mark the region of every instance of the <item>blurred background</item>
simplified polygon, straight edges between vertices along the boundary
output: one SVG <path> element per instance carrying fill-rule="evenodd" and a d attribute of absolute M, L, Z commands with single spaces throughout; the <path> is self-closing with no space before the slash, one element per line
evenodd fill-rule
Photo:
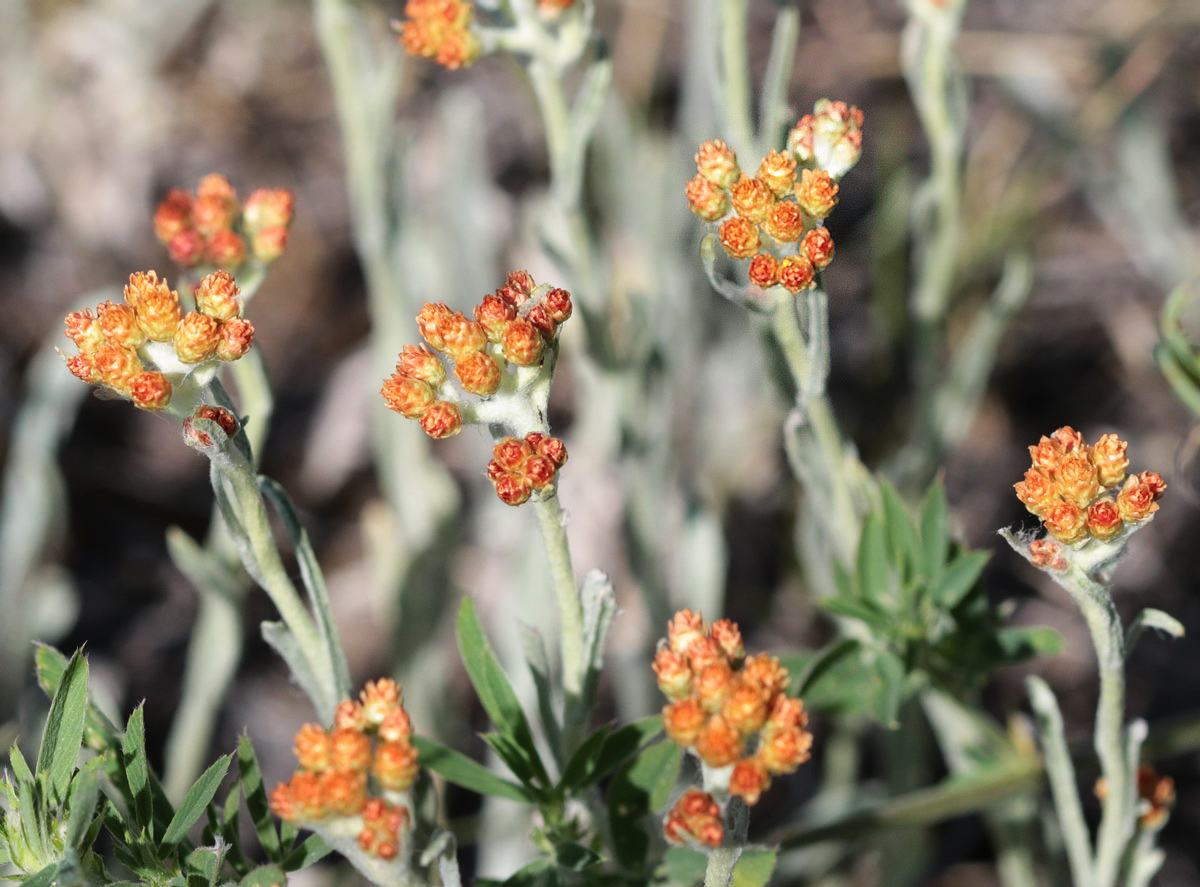
<path fill-rule="evenodd" d="M 542 567 L 532 515 L 497 503 L 482 472 L 489 446 L 481 432 L 429 448 L 410 423 L 383 411 L 368 337 L 380 328 L 355 243 L 337 109 L 311 9 L 285 0 L 0 0 L 0 465 L 5 473 L 0 601 L 7 620 L 0 720 L 27 727 L 40 716 L 29 637 L 68 649 L 86 643 L 97 689 L 124 713 L 145 698 L 149 742 L 161 749 L 178 703 L 197 590 L 171 565 L 166 531 L 173 525 L 200 539 L 209 525 L 206 461 L 182 444 L 172 423 L 90 394 L 54 357 L 63 315 L 118 295 L 130 273 L 178 274 L 154 238 L 151 214 L 169 187 L 191 188 L 208 172 L 225 173 L 243 195 L 260 186 L 291 188 L 298 214 L 285 252 L 248 309 L 276 401 L 261 461 L 299 505 L 330 582 L 355 681 L 393 672 L 407 685 L 419 729 L 458 739 L 472 750 L 471 705 L 444 617 L 462 592 L 481 600 L 499 645 L 515 657 L 514 617 L 536 622 Z M 994 553 L 986 578 L 994 600 L 1014 600 L 1013 620 L 1054 626 L 1065 638 L 1064 654 L 998 672 L 984 692 L 1001 721 L 1024 707 L 1023 675 L 1035 669 L 1059 691 L 1071 738 L 1087 737 L 1095 699 L 1094 658 L 1070 600 L 1009 551 L 994 532 L 1032 521 L 1011 491 L 1026 467 L 1026 448 L 1061 425 L 1129 440 L 1133 470 L 1157 469 L 1171 486 L 1153 526 L 1134 540 L 1117 580 L 1119 609 L 1161 608 L 1185 622 L 1190 636 L 1143 642 L 1130 664 L 1130 712 L 1153 723 L 1200 709 L 1200 558 L 1197 557 L 1197 418 L 1172 393 L 1153 360 L 1165 296 L 1181 284 L 1195 284 L 1200 253 L 1200 7 L 1194 0 L 970 0 L 955 47 L 968 90 L 960 240 L 949 342 L 1000 279 L 1005 259 L 1018 253 L 1032 262 L 1025 302 L 998 339 L 993 373 L 962 438 L 944 458 L 945 485 L 963 540 Z M 707 66 L 696 54 L 691 0 L 600 0 L 598 23 L 614 58 L 614 88 L 591 153 L 586 203 L 604 270 L 600 276 L 610 353 L 625 356 L 618 407 L 577 397 L 613 370 L 584 357 L 583 333 L 566 328 L 551 421 L 572 452 L 561 494 L 577 570 L 603 568 L 614 580 L 624 610 L 614 630 L 611 675 L 615 686 L 645 667 L 665 606 L 703 606 L 740 620 L 752 650 L 812 645 L 824 634 L 789 544 L 797 509 L 779 433 L 786 406 L 744 314 L 713 295 L 695 260 L 700 229 L 681 196 L 698 141 L 720 135 L 704 108 Z M 866 112 L 864 160 L 841 183 L 841 203 L 830 223 L 839 253 L 824 279 L 830 296 L 834 400 L 838 418 L 870 467 L 887 466 L 904 438 L 913 408 L 905 353 L 906 294 L 921 233 L 909 224 L 930 160 L 901 66 L 906 10 L 900 0 L 816 0 L 802 4 L 802 31 L 788 98 L 799 115 L 820 97 L 843 98 Z M 412 267 L 401 263 L 407 318 L 425 299 L 465 311 L 516 267 L 558 284 L 556 266 L 531 231 L 544 206 L 548 169 L 536 107 L 511 59 L 488 57 L 461 73 L 408 59 L 398 71 L 386 123 L 399 150 L 391 181 Z M 303 697 L 254 628 L 271 610 L 262 594 L 245 598 L 246 642 L 211 747 L 223 752 L 247 729 L 258 747 L 269 783 L 291 772 L 290 736 L 308 716 Z M 400 488 L 436 490 L 428 524 L 439 544 L 416 546 L 401 583 L 379 581 L 379 421 L 422 455 L 401 463 Z M 1180 799 L 1162 838 L 1169 859 L 1156 884 L 1200 885 L 1200 760 L 1194 751 L 1160 760 Z M 983 830 L 950 823 L 916 884 L 963 887 L 996 883 Z M 751 3 L 753 67 L 764 65 L 774 6 Z M 651 691 L 612 691 L 612 712 L 626 717 L 649 713 L 661 704 Z M 363 10 L 381 49 L 402 3 L 375 2 Z M 651 473 L 670 481 L 649 505 L 632 492 Z M 853 883 L 878 883 L 868 852 Z M 1191 342 L 1200 341 L 1196 298 L 1189 310 Z M 418 341 L 415 324 L 383 350 Z M 403 465 L 436 479 L 406 481 Z"/>

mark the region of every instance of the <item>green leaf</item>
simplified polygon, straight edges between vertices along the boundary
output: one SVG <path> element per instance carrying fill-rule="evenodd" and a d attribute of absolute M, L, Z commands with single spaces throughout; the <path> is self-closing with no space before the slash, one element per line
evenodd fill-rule
<path fill-rule="evenodd" d="M 451 783 L 483 795 L 489 795 L 526 803 L 534 800 L 532 794 L 525 788 L 502 778 L 470 758 L 431 739 L 414 735 L 412 741 L 419 754 L 421 766 L 441 775 Z"/>
<path fill-rule="evenodd" d="M 556 887 L 562 883 L 559 872 L 552 860 L 547 857 L 539 857 L 519 870 L 503 882 L 503 887 Z"/>
<path fill-rule="evenodd" d="M 331 689 L 335 695 L 330 713 L 340 699 L 350 696 L 349 670 L 338 634 L 323 574 L 306 532 L 286 491 L 276 481 L 261 475 L 259 481 L 262 490 L 275 506 L 292 541 L 301 575 L 320 632 L 336 686 Z"/>
<path fill-rule="evenodd" d="M 747 848 L 742 853 L 735 866 L 732 876 L 731 887 L 766 887 L 774 871 L 777 859 L 776 852 L 767 849 Z"/>
<path fill-rule="evenodd" d="M 187 887 L 216 887 L 216 882 L 221 870 L 225 854 L 225 849 L 223 845 L 221 848 L 205 847 L 197 849 L 188 854 L 185 866 L 186 879 Z"/>
<path fill-rule="evenodd" d="M 797 672 L 792 689 L 795 695 L 803 697 L 810 688 L 817 684 L 825 677 L 830 674 L 843 659 L 857 651 L 860 647 L 859 642 L 851 637 L 832 641 L 810 658 L 804 667 L 803 671 Z"/>
<path fill-rule="evenodd" d="M 662 732 L 662 715 L 654 715 L 636 721 L 608 734 L 597 756 L 587 777 L 578 787 L 584 788 L 594 784 L 605 777 L 632 757 L 647 742 Z"/>
<path fill-rule="evenodd" d="M 929 487 L 921 504 L 920 525 L 921 543 L 923 555 L 921 573 L 928 587 L 935 587 L 940 581 L 946 559 L 949 543 L 949 522 L 943 482 L 939 476 Z"/>
<path fill-rule="evenodd" d="M 618 610 L 617 602 L 612 584 L 607 575 L 600 570 L 594 569 L 588 572 L 583 581 L 579 594 L 583 613 L 584 659 L 587 667 L 581 701 L 583 710 L 575 715 L 580 717 L 592 708 L 595 702 L 597 686 L 603 665 L 603 658 L 608 632 Z"/>
<path fill-rule="evenodd" d="M 328 855 L 332 850 L 318 834 L 311 835 L 287 856 L 282 865 L 285 871 L 296 871 L 307 867 Z"/>
<path fill-rule="evenodd" d="M 18 789 L 23 785 L 33 785 L 35 782 L 35 777 L 18 746 L 15 744 L 10 747 L 10 764 Z"/>
<path fill-rule="evenodd" d="M 286 887 L 287 880 L 285 872 L 277 866 L 265 866 L 254 869 L 239 881 L 239 887 Z"/>
<path fill-rule="evenodd" d="M 899 709 L 904 697 L 906 672 L 903 662 L 894 654 L 886 650 L 878 650 L 875 659 L 875 679 L 873 712 L 885 726 L 894 728 L 898 726 L 898 717 Z"/>
<path fill-rule="evenodd" d="M 52 887 L 58 874 L 58 863 L 53 863 L 22 882 L 24 887 Z"/>
<path fill-rule="evenodd" d="M 886 535 L 891 563 L 902 568 L 902 578 L 906 580 L 914 574 L 921 558 L 916 534 L 906 506 L 898 493 L 889 481 L 881 480 L 880 486 Z"/>
<path fill-rule="evenodd" d="M 165 851 L 170 850 L 184 838 L 191 827 L 204 813 L 215 794 L 228 769 L 233 756 L 225 755 L 211 765 L 186 792 L 161 841 L 161 848 Z"/>
<path fill-rule="evenodd" d="M 668 849 L 663 858 L 663 873 L 668 881 L 677 884 L 695 884 L 704 879 L 707 863 L 707 855 L 700 851 L 684 846 L 676 846 Z"/>
<path fill-rule="evenodd" d="M 39 752 L 36 772 L 48 789 L 52 800 L 66 801 L 68 789 L 82 743 L 84 726 L 88 703 L 88 664 L 80 651 L 76 651 L 67 666 L 52 701 Z"/>
<path fill-rule="evenodd" d="M 561 868 L 576 872 L 580 872 L 602 861 L 603 857 L 592 849 L 576 842 L 566 841 L 555 846 L 554 862 Z"/>
<path fill-rule="evenodd" d="M 39 685 L 49 698 L 53 698 L 57 692 L 68 664 L 68 659 L 60 651 L 49 645 L 39 644 L 35 654 L 36 669 Z M 95 705 L 89 703 L 85 723 L 85 739 L 91 748 L 110 748 L 117 745 L 117 728 Z"/>
<path fill-rule="evenodd" d="M 521 751 L 529 766 L 543 786 L 551 784 L 536 749 L 532 734 L 518 699 L 507 678 L 497 661 L 484 633 L 471 598 L 464 598 L 456 622 L 456 632 L 462 660 L 482 705 L 499 732 Z"/>
<path fill-rule="evenodd" d="M 68 826 L 66 836 L 66 846 L 81 853 L 91 849 L 85 842 L 92 823 L 101 794 L 99 774 L 103 767 L 103 760 L 97 757 L 86 762 L 76 774 L 71 786 L 70 794 Z"/>
<path fill-rule="evenodd" d="M 525 659 L 534 682 L 538 705 L 539 715 L 550 747 L 558 756 L 561 745 L 561 727 L 555 708 L 549 661 L 542 635 L 536 628 L 520 622 L 518 627 Z M 557 757 L 557 762 L 561 765 L 561 759 Z"/>
<path fill-rule="evenodd" d="M 152 791 L 150 785 L 150 774 L 145 745 L 143 705 L 139 704 L 134 710 L 128 720 L 122 740 L 122 760 L 126 783 L 131 797 L 134 820 L 138 827 L 144 830 L 153 838 L 154 834 Z"/>
<path fill-rule="evenodd" d="M 630 871 L 639 872 L 644 870 L 651 842 L 644 820 L 649 815 L 665 807 L 676 784 L 684 750 L 672 741 L 667 740 L 648 747 L 640 755 L 614 775 L 608 791 L 608 814 L 614 852 L 618 862 Z"/>
<path fill-rule="evenodd" d="M 895 596 L 893 592 L 893 579 L 890 569 L 885 533 L 882 521 L 878 513 L 873 512 L 865 518 L 861 535 L 856 564 L 856 572 L 857 584 L 861 598 L 870 601 L 895 603 Z"/>
<path fill-rule="evenodd" d="M 987 552 L 962 552 L 947 566 L 938 584 L 933 591 L 933 601 L 939 607 L 946 610 L 953 610 L 975 585 L 990 556 Z"/>
<path fill-rule="evenodd" d="M 586 737 L 573 754 L 564 769 L 559 785 L 568 791 L 575 790 L 593 782 L 591 774 L 602 751 L 611 729 L 611 725 L 603 725 Z"/>
<path fill-rule="evenodd" d="M 248 737 L 243 734 L 239 739 L 237 753 L 239 768 L 239 783 L 260 844 L 267 856 L 272 862 L 281 863 L 284 856 L 274 818 L 270 810 L 269 801 L 262 779 L 261 773 L 254 749 Z"/>
<path fill-rule="evenodd" d="M 996 634 L 996 639 L 1004 653 L 1006 661 L 1012 662 L 1021 661 L 1042 655 L 1051 656 L 1060 655 L 1064 646 L 1062 636 L 1054 629 L 1044 626 L 1033 626 L 1029 627 L 1002 627 Z"/>
<path fill-rule="evenodd" d="M 873 629 L 881 630 L 891 624 L 890 616 L 871 600 L 837 597 L 818 600 L 819 606 L 826 610 L 835 614 L 861 620 Z"/>
<path fill-rule="evenodd" d="M 493 748 L 517 778 L 530 792 L 537 799 L 545 796 L 546 790 L 542 785 L 535 767 L 531 761 L 529 752 L 517 744 L 509 737 L 497 732 L 478 734 L 487 744 Z"/>

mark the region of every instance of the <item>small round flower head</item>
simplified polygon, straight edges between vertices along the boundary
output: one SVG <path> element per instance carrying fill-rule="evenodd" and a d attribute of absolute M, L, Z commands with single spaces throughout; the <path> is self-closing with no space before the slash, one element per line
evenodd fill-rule
<path fill-rule="evenodd" d="M 526 270 L 515 270 L 508 273 L 505 286 L 508 290 L 517 295 L 518 299 L 514 304 L 519 305 L 531 295 L 536 286 L 536 282 Z"/>
<path fill-rule="evenodd" d="M 1061 547 L 1055 542 L 1044 538 L 1031 541 L 1029 545 L 1030 561 L 1034 566 L 1044 569 L 1049 568 L 1061 555 Z"/>
<path fill-rule="evenodd" d="M 542 357 L 544 341 L 539 331 L 526 318 L 518 317 L 509 324 L 505 330 L 500 343 L 505 359 L 518 366 L 533 366 L 539 363 Z"/>
<path fill-rule="evenodd" d="M 1138 479 L 1140 483 L 1148 487 L 1151 493 L 1156 500 L 1164 494 L 1167 488 L 1166 484 L 1160 473 L 1149 471 L 1139 472 Z"/>
<path fill-rule="evenodd" d="M 727 722 L 743 736 L 748 736 L 760 730 L 766 722 L 768 714 L 767 701 L 757 688 L 739 681 L 727 693 L 721 703 L 721 713 Z"/>
<path fill-rule="evenodd" d="M 240 296 L 240 290 L 229 271 L 220 270 L 205 276 L 200 282 L 194 294 L 198 310 L 219 320 L 225 321 L 241 315 L 243 306 Z"/>
<path fill-rule="evenodd" d="M 818 270 L 822 270 L 830 264 L 834 255 L 834 243 L 829 231 L 824 227 L 817 227 L 806 232 L 801 242 L 801 251 Z"/>
<path fill-rule="evenodd" d="M 796 161 L 791 154 L 772 149 L 762 160 L 756 177 L 763 180 L 776 197 L 783 197 L 790 193 L 794 186 L 796 179 Z"/>
<path fill-rule="evenodd" d="M 762 179 L 743 175 L 729 192 L 734 210 L 741 216 L 756 224 L 762 224 L 775 204 L 775 195 Z"/>
<path fill-rule="evenodd" d="M 1115 434 L 1104 434 L 1091 448 L 1091 460 L 1095 466 L 1101 485 L 1107 488 L 1120 484 L 1124 479 L 1129 460 L 1126 454 L 1128 444 Z"/>
<path fill-rule="evenodd" d="M 813 219 L 825 219 L 837 205 L 838 185 L 826 171 L 821 169 L 806 169 L 801 172 L 800 178 L 795 187 L 795 197 L 801 208 Z"/>
<path fill-rule="evenodd" d="M 556 476 L 557 468 L 553 461 L 543 455 L 534 455 L 527 459 L 522 467 L 522 473 L 529 481 L 533 489 L 540 491 L 549 488 L 553 483 Z"/>
<path fill-rule="evenodd" d="M 698 172 L 715 185 L 728 190 L 739 178 L 740 172 L 735 153 L 721 140 L 716 139 L 704 142 L 695 157 Z"/>
<path fill-rule="evenodd" d="M 129 390 L 132 401 L 137 407 L 150 411 L 160 411 L 169 405 L 172 391 L 172 385 L 162 373 L 151 371 L 144 371 L 132 377 L 129 383 Z"/>
<path fill-rule="evenodd" d="M 380 742 L 376 749 L 371 771 L 378 780 L 381 786 L 392 791 L 405 791 L 410 788 L 418 772 L 418 751 L 407 741 Z"/>
<path fill-rule="evenodd" d="M 473 30 L 474 18 L 474 5 L 468 0 L 408 0 L 404 12 L 406 20 L 398 25 L 400 41 L 409 54 L 431 59 L 451 70 L 469 66 L 481 55 L 482 47 Z"/>
<path fill-rule="evenodd" d="M 168 244 L 178 233 L 191 227 L 191 214 L 192 198 L 189 193 L 181 189 L 174 188 L 169 190 L 166 196 L 157 208 L 154 217 L 154 228 L 157 239 L 164 245 Z"/>
<path fill-rule="evenodd" d="M 764 732 L 763 741 L 759 749 L 758 756 L 766 770 L 773 774 L 791 773 L 809 759 L 812 742 L 812 734 L 800 727 L 788 727 Z"/>
<path fill-rule="evenodd" d="M 173 338 L 174 349 L 177 356 L 184 363 L 199 363 L 213 358 L 218 343 L 220 327 L 220 323 L 217 319 L 202 313 L 194 311 L 184 316 L 177 329 Z"/>
<path fill-rule="evenodd" d="M 192 418 L 211 421 L 216 423 L 228 437 L 233 437 L 239 429 L 239 422 L 230 411 L 222 407 L 210 405 L 202 405 L 195 410 Z"/>
<path fill-rule="evenodd" d="M 277 260 L 286 249 L 289 237 L 288 228 L 281 226 L 272 226 L 255 233 L 250 242 L 250 250 L 257 261 L 264 263 L 271 263 Z"/>
<path fill-rule="evenodd" d="M 368 681 L 360 693 L 359 697 L 362 704 L 364 717 L 368 725 L 379 726 L 388 714 L 403 704 L 403 694 L 402 687 L 394 680 L 390 678 L 382 678 L 375 681 Z"/>
<path fill-rule="evenodd" d="M 1054 483 L 1039 469 L 1032 467 L 1026 471 L 1024 480 L 1013 485 L 1018 497 L 1026 506 L 1031 513 L 1040 516 L 1046 507 L 1058 499 Z"/>
<path fill-rule="evenodd" d="M 219 359 L 227 362 L 237 360 L 244 356 L 249 350 L 253 343 L 254 335 L 254 329 L 249 320 L 241 317 L 237 317 L 221 323 L 218 333 L 218 340 L 213 354 Z"/>
<path fill-rule="evenodd" d="M 90 309 L 69 313 L 65 319 L 65 335 L 73 340 L 81 352 L 90 352 L 106 341 L 103 331 L 97 318 Z"/>
<path fill-rule="evenodd" d="M 561 468 L 567 461 L 568 455 L 565 444 L 561 439 L 554 437 L 544 437 L 536 443 L 536 452 L 552 461 L 557 468 Z"/>
<path fill-rule="evenodd" d="M 763 224 L 764 231 L 775 240 L 781 244 L 797 242 L 804 233 L 805 221 L 804 216 L 799 207 L 794 201 L 782 200 L 777 202 L 771 207 Z"/>
<path fill-rule="evenodd" d="M 420 333 L 435 350 L 445 352 L 446 348 L 441 335 L 440 328 L 442 320 L 449 317 L 451 313 L 445 304 L 440 303 L 436 304 L 426 302 L 415 319 Z"/>
<path fill-rule="evenodd" d="M 342 700 L 335 709 L 334 722 L 334 728 L 349 727 L 361 730 L 365 729 L 367 725 L 365 714 L 362 704 L 355 700 Z"/>
<path fill-rule="evenodd" d="M 750 685 L 757 687 L 764 696 L 769 698 L 785 691 L 790 681 L 787 670 L 779 663 L 778 659 L 765 653 L 761 653 L 747 657 L 740 673 L 742 679 Z"/>
<path fill-rule="evenodd" d="M 141 361 L 135 350 L 104 342 L 91 353 L 91 357 L 94 376 L 104 384 L 122 393 L 128 393 L 133 379 L 144 370 Z"/>
<path fill-rule="evenodd" d="M 762 252 L 757 254 L 751 259 L 748 271 L 748 277 L 751 283 L 764 289 L 774 285 L 778 282 L 779 261 L 772 253 Z"/>
<path fill-rule="evenodd" d="M 720 711 L 723 704 L 733 689 L 734 671 L 727 661 L 719 660 L 710 663 L 696 672 L 692 690 L 706 711 L 713 712 Z"/>
<path fill-rule="evenodd" d="M 481 396 L 490 396 L 498 391 L 502 378 L 502 372 L 495 359 L 484 351 L 474 351 L 465 354 L 456 361 L 454 369 L 456 377 L 463 389 L 469 393 Z"/>
<path fill-rule="evenodd" d="M 498 295 L 490 294 L 484 297 L 482 301 L 474 310 L 475 319 L 479 322 L 485 331 L 488 341 L 495 343 L 499 343 L 506 328 L 517 316 L 515 307 Z"/>
<path fill-rule="evenodd" d="M 247 255 L 247 246 L 245 240 L 238 234 L 230 229 L 221 229 L 210 236 L 206 244 L 205 257 L 207 264 L 223 268 L 237 268 L 243 264 Z"/>
<path fill-rule="evenodd" d="M 685 657 L 664 645 L 657 651 L 652 667 L 655 673 L 660 691 L 670 700 L 677 701 L 685 698 L 691 694 L 693 679 L 693 674 Z"/>
<path fill-rule="evenodd" d="M 1116 506 L 1122 520 L 1132 523 L 1143 521 L 1152 515 L 1158 508 L 1153 489 L 1136 476 L 1127 477 L 1125 484 L 1117 496 Z"/>
<path fill-rule="evenodd" d="M 447 312 L 438 317 L 438 331 L 445 351 L 458 360 L 468 354 L 481 351 L 487 346 L 487 336 L 482 325 L 460 312 Z"/>
<path fill-rule="evenodd" d="M 290 225 L 294 216 L 295 201 L 291 192 L 285 189 L 269 189 L 263 188 L 252 192 L 247 198 L 243 207 L 242 221 L 248 233 L 252 235 L 265 229 L 279 227 L 285 228 Z"/>
<path fill-rule="evenodd" d="M 207 249 L 207 244 L 203 235 L 197 229 L 189 228 L 177 232 L 167 244 L 168 254 L 172 261 L 185 268 L 193 268 L 205 260 Z"/>
<path fill-rule="evenodd" d="M 770 786 L 771 778 L 766 768 L 759 759 L 753 757 L 740 760 L 736 763 L 730 776 L 729 787 L 730 794 L 742 798 L 745 803 L 752 806 L 756 804 L 764 791 Z"/>
<path fill-rule="evenodd" d="M 334 768 L 362 772 L 370 766 L 371 750 L 370 739 L 361 731 L 350 727 L 335 728 L 330 734 L 330 765 Z"/>
<path fill-rule="evenodd" d="M 682 844 L 691 841 L 713 848 L 720 847 L 724 837 L 721 809 L 709 793 L 693 789 L 684 793 L 669 812 L 664 823 L 664 835 L 670 842 Z"/>
<path fill-rule="evenodd" d="M 329 815 L 351 816 L 361 812 L 368 801 L 367 773 L 353 769 L 332 769 L 323 770 L 318 776 L 318 781 Z"/>
<path fill-rule="evenodd" d="M 705 221 L 712 222 L 718 221 L 730 211 L 730 197 L 725 191 L 698 173 L 689 181 L 685 189 L 685 195 L 692 213 Z"/>
<path fill-rule="evenodd" d="M 411 720 L 403 706 L 393 708 L 385 714 L 378 726 L 378 735 L 381 740 L 390 742 L 411 740 L 413 732 Z"/>
<path fill-rule="evenodd" d="M 422 380 L 403 376 L 397 373 L 384 381 L 381 393 L 389 409 L 399 413 L 406 418 L 419 419 L 437 400 L 436 394 L 432 386 Z"/>
<path fill-rule="evenodd" d="M 724 767 L 732 764 L 741 757 L 744 747 L 744 740 L 735 728 L 730 725 L 720 714 L 711 716 L 697 734 L 693 744 L 697 754 L 703 762 L 712 767 Z"/>
<path fill-rule="evenodd" d="M 1086 513 L 1086 526 L 1091 536 L 1102 541 L 1106 541 L 1113 538 L 1120 533 L 1123 527 L 1122 518 L 1115 502 L 1110 499 L 1101 499 L 1088 506 Z"/>
<path fill-rule="evenodd" d="M 1065 453 L 1059 460 L 1055 475 L 1055 489 L 1059 496 L 1081 506 L 1085 506 L 1099 494 L 1101 488 L 1096 469 L 1086 451 Z"/>
<path fill-rule="evenodd" d="M 668 626 L 667 640 L 671 649 L 680 654 L 686 654 L 692 642 L 705 636 L 709 630 L 700 612 L 694 612 L 688 609 L 684 609 L 676 612 Z"/>
<path fill-rule="evenodd" d="M 720 619 L 713 623 L 710 630 L 711 637 L 715 640 L 725 655 L 735 664 L 740 664 L 745 656 L 745 649 L 741 632 L 737 624 L 729 619 Z"/>
<path fill-rule="evenodd" d="M 90 355 L 81 353 L 70 357 L 66 358 L 67 367 L 70 372 L 82 381 L 91 384 L 97 384 L 101 381 L 96 375 L 95 369 Z"/>
<path fill-rule="evenodd" d="M 811 288 L 814 284 L 815 278 L 815 270 L 812 264 L 805 256 L 797 254 L 787 255 L 780 263 L 778 272 L 779 283 L 790 292 L 795 293 Z"/>
<path fill-rule="evenodd" d="M 318 724 L 310 723 L 303 725 L 294 737 L 293 751 L 302 769 L 313 772 L 319 772 L 331 767 L 332 744 L 329 733 Z"/>
<path fill-rule="evenodd" d="M 1089 535 L 1086 520 L 1086 512 L 1074 502 L 1059 500 L 1049 505 L 1044 511 L 1043 518 L 1047 531 L 1062 543 L 1069 544 L 1080 542 Z"/>
<path fill-rule="evenodd" d="M 458 434 L 461 430 L 462 426 L 461 414 L 456 404 L 444 401 L 437 401 L 430 406 L 420 415 L 420 424 L 425 433 L 435 439 L 441 439 Z"/>
<path fill-rule="evenodd" d="M 240 207 L 236 192 L 225 176 L 216 173 L 205 176 L 199 183 L 191 211 L 193 227 L 205 236 L 210 237 L 219 230 L 231 228 L 240 213 Z"/>
<path fill-rule="evenodd" d="M 701 729 L 708 722 L 708 714 L 696 697 L 691 696 L 669 703 L 663 710 L 663 718 L 664 730 L 669 738 L 685 747 L 693 744 Z"/>
<path fill-rule="evenodd" d="M 856 164 L 861 155 L 863 115 L 859 109 L 843 102 L 821 99 L 815 104 L 813 113 L 804 115 L 789 134 L 786 145 L 800 163 L 825 169 L 835 178 L 840 178 Z"/>
<path fill-rule="evenodd" d="M 749 219 L 735 215 L 722 223 L 718 231 L 720 242 L 727 253 L 733 258 L 751 258 L 759 248 L 760 240 L 758 229 Z"/>
<path fill-rule="evenodd" d="M 146 337 L 138 322 L 135 310 L 128 304 L 120 305 L 107 301 L 97 306 L 96 314 L 99 327 L 105 339 L 113 344 L 123 347 L 135 349 L 145 341 Z"/>
<path fill-rule="evenodd" d="M 170 289 L 165 279 L 160 281 L 154 271 L 133 273 L 124 291 L 126 303 L 136 310 L 138 323 L 149 340 L 164 342 L 172 339 L 182 318 L 182 311 L 177 291 Z"/>
<path fill-rule="evenodd" d="M 543 299 L 542 306 L 555 324 L 561 324 L 570 318 L 573 312 L 573 306 L 570 292 L 562 288 L 553 288 L 547 292 Z"/>
<path fill-rule="evenodd" d="M 435 390 L 442 384 L 446 377 L 445 369 L 440 359 L 430 350 L 424 346 L 405 345 L 399 356 L 396 369 L 397 375 L 425 382 Z"/>
<path fill-rule="evenodd" d="M 529 500 L 532 494 L 532 485 L 526 477 L 510 474 L 504 474 L 494 481 L 495 490 L 501 501 L 510 506 L 518 506 Z"/>

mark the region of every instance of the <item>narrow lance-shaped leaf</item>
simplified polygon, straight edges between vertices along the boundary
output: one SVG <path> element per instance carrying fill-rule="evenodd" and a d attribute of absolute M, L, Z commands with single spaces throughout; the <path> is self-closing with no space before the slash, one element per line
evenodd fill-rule
<path fill-rule="evenodd" d="M 188 830 L 204 813 L 208 805 L 212 800 L 226 773 L 233 756 L 225 755 L 211 765 L 186 792 L 161 841 L 162 849 L 169 849 L 180 843 L 186 835 Z"/>
<path fill-rule="evenodd" d="M 502 778 L 470 758 L 433 740 L 415 735 L 411 740 L 418 752 L 421 765 L 426 768 L 441 775 L 450 782 L 480 794 L 494 796 L 525 803 L 532 801 L 532 795 L 523 787 Z"/>
<path fill-rule="evenodd" d="M 76 651 L 67 666 L 51 704 L 38 756 L 36 773 L 55 800 L 65 801 L 78 754 L 81 747 L 88 702 L 88 664 L 80 651 Z"/>

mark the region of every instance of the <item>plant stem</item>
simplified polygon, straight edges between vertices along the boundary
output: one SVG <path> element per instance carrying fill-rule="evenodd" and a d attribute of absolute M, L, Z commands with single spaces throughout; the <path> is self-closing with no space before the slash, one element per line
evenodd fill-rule
<path fill-rule="evenodd" d="M 720 0 L 719 14 L 721 82 L 724 88 L 723 95 L 718 96 L 717 107 L 723 110 L 727 116 L 725 130 L 730 134 L 735 150 L 746 156 L 747 152 L 753 153 L 755 140 L 751 112 L 751 91 L 750 86 L 747 41 L 747 0 Z"/>
<path fill-rule="evenodd" d="M 582 694 L 587 665 L 584 655 L 583 617 L 579 596 L 574 577 L 565 525 L 566 517 L 556 494 L 535 502 L 534 508 L 537 515 L 550 568 L 555 596 L 559 611 L 562 635 L 561 646 L 565 708 L 569 718 L 578 715 L 577 708 Z"/>

